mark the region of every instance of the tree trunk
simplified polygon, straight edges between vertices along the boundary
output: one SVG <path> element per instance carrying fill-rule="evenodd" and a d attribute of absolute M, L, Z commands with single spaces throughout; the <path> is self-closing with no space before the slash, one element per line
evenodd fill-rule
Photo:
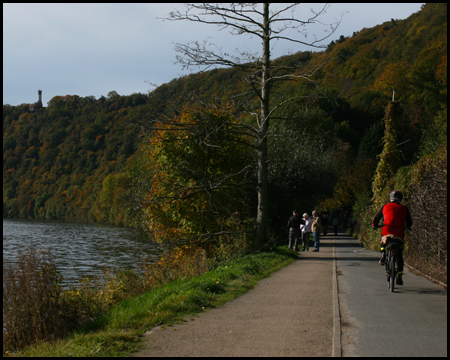
<path fill-rule="evenodd" d="M 296 73 L 287 74 L 271 78 L 270 49 L 270 39 L 287 40 L 297 44 L 307 45 L 320 48 L 317 44 L 331 36 L 336 30 L 340 20 L 330 25 L 331 31 L 321 38 L 308 42 L 280 35 L 287 29 L 296 29 L 299 34 L 304 34 L 304 25 L 320 22 L 316 19 L 327 11 L 329 5 L 324 5 L 320 11 L 316 12 L 311 9 L 312 16 L 305 21 L 299 19 L 294 16 L 295 3 L 285 4 L 283 8 L 276 11 L 270 16 L 268 3 L 263 3 L 262 21 L 260 21 L 261 12 L 259 4 L 249 3 L 232 4 L 228 7 L 221 4 L 194 3 L 188 5 L 185 12 L 175 11 L 170 13 L 168 20 L 188 20 L 194 22 L 206 24 L 216 24 L 222 29 L 228 28 L 233 35 L 247 34 L 256 37 L 262 41 L 262 60 L 259 54 L 255 56 L 247 51 L 237 51 L 241 58 L 225 53 L 219 48 L 211 51 L 206 48 L 210 45 L 207 40 L 202 44 L 196 41 L 192 41 L 187 44 L 177 44 L 175 49 L 183 55 L 177 57 L 179 63 L 186 67 L 220 65 L 231 66 L 243 70 L 260 100 L 261 111 L 257 116 L 257 125 L 256 134 L 251 129 L 251 138 L 256 137 L 257 159 L 257 196 L 258 200 L 256 218 L 256 230 L 255 247 L 260 248 L 267 242 L 267 235 L 269 210 L 268 181 L 268 141 L 269 121 L 271 113 L 270 93 L 273 82 L 291 80 L 304 76 Z M 287 99 L 275 102 L 272 111 L 293 99 Z M 211 15 L 213 16 L 212 21 L 206 18 Z M 286 11 L 291 14 L 283 15 Z M 304 75 L 305 79 L 310 75 Z"/>
<path fill-rule="evenodd" d="M 269 126 L 269 87 L 270 65 L 270 49 L 269 38 L 270 34 L 269 11 L 269 5 L 264 2 L 263 45 L 263 60 L 261 84 L 261 114 L 258 124 L 259 128 L 257 152 L 258 152 L 258 185 L 257 189 L 258 195 L 258 201 L 256 221 L 256 239 L 257 247 L 261 248 L 266 241 L 268 216 L 268 169 L 267 138 Z"/>

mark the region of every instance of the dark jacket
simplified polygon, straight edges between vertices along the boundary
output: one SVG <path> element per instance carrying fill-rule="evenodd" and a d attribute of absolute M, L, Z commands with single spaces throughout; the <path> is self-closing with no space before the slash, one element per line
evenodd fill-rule
<path fill-rule="evenodd" d="M 304 224 L 304 220 L 298 215 L 293 215 L 295 216 L 290 217 L 288 221 L 287 227 L 290 228 L 300 229 L 300 225 L 303 224 Z"/>

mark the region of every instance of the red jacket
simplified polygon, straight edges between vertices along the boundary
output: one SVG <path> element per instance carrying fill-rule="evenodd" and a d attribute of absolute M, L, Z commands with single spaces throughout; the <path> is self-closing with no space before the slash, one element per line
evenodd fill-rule
<path fill-rule="evenodd" d="M 412 225 L 412 219 L 409 211 L 407 207 L 395 202 L 393 202 L 383 205 L 376 215 L 372 222 L 372 226 L 377 227 L 379 222 L 383 216 L 384 220 L 384 224 L 382 232 L 383 237 L 385 235 L 392 234 L 397 236 L 403 238 L 405 225 L 409 229 Z"/>

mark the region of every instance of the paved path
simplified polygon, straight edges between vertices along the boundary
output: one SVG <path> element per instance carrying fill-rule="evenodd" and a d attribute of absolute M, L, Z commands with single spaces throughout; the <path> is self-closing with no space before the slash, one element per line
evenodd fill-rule
<path fill-rule="evenodd" d="M 423 278 L 415 275 L 405 269 L 404 284 L 394 293 L 390 293 L 387 286 L 383 268 L 378 265 L 378 254 L 361 248 L 356 240 L 342 234 L 335 236 L 322 237 L 320 252 L 301 252 L 300 259 L 263 280 L 253 289 L 239 298 L 216 309 L 207 310 L 190 321 L 162 329 L 156 329 L 146 334 L 144 340 L 145 348 L 134 356 L 202 356 L 250 356 L 298 357 L 315 356 L 428 356 L 447 356 L 447 291 Z"/>
<path fill-rule="evenodd" d="M 223 357 L 238 356 L 272 356 L 276 357 L 299 356 L 323 356 L 328 357 L 332 355 L 333 319 L 332 269 L 333 265 L 333 241 L 327 240 L 320 252 L 302 252 L 300 259 L 263 280 L 252 290 L 233 301 L 218 308 L 205 311 L 192 321 L 152 332 L 145 337 L 145 350 L 138 352 L 134 356 L 219 356 Z"/>
<path fill-rule="evenodd" d="M 390 293 L 387 284 L 384 268 L 378 265 L 379 253 L 365 250 L 359 246 L 358 241 L 344 236 L 337 236 L 336 241 L 336 251 L 339 294 L 342 322 L 342 355 L 363 357 L 370 356 L 378 356 L 395 357 L 400 356 L 447 357 L 447 291 L 424 278 L 413 274 L 405 267 L 404 285 L 396 288 L 394 293 Z"/>

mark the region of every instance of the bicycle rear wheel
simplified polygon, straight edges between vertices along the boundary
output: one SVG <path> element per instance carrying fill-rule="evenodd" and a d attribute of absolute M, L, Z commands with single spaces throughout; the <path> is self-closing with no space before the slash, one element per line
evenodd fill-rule
<path fill-rule="evenodd" d="M 397 266 L 396 262 L 396 258 L 392 253 L 391 257 L 390 262 L 389 268 L 390 266 L 389 273 L 389 287 L 391 292 L 394 292 L 396 280 L 397 272 L 396 266 Z"/>
<path fill-rule="evenodd" d="M 386 256 L 385 263 L 386 278 L 388 287 L 390 287 L 390 270 L 391 254 L 389 250 Z"/>

